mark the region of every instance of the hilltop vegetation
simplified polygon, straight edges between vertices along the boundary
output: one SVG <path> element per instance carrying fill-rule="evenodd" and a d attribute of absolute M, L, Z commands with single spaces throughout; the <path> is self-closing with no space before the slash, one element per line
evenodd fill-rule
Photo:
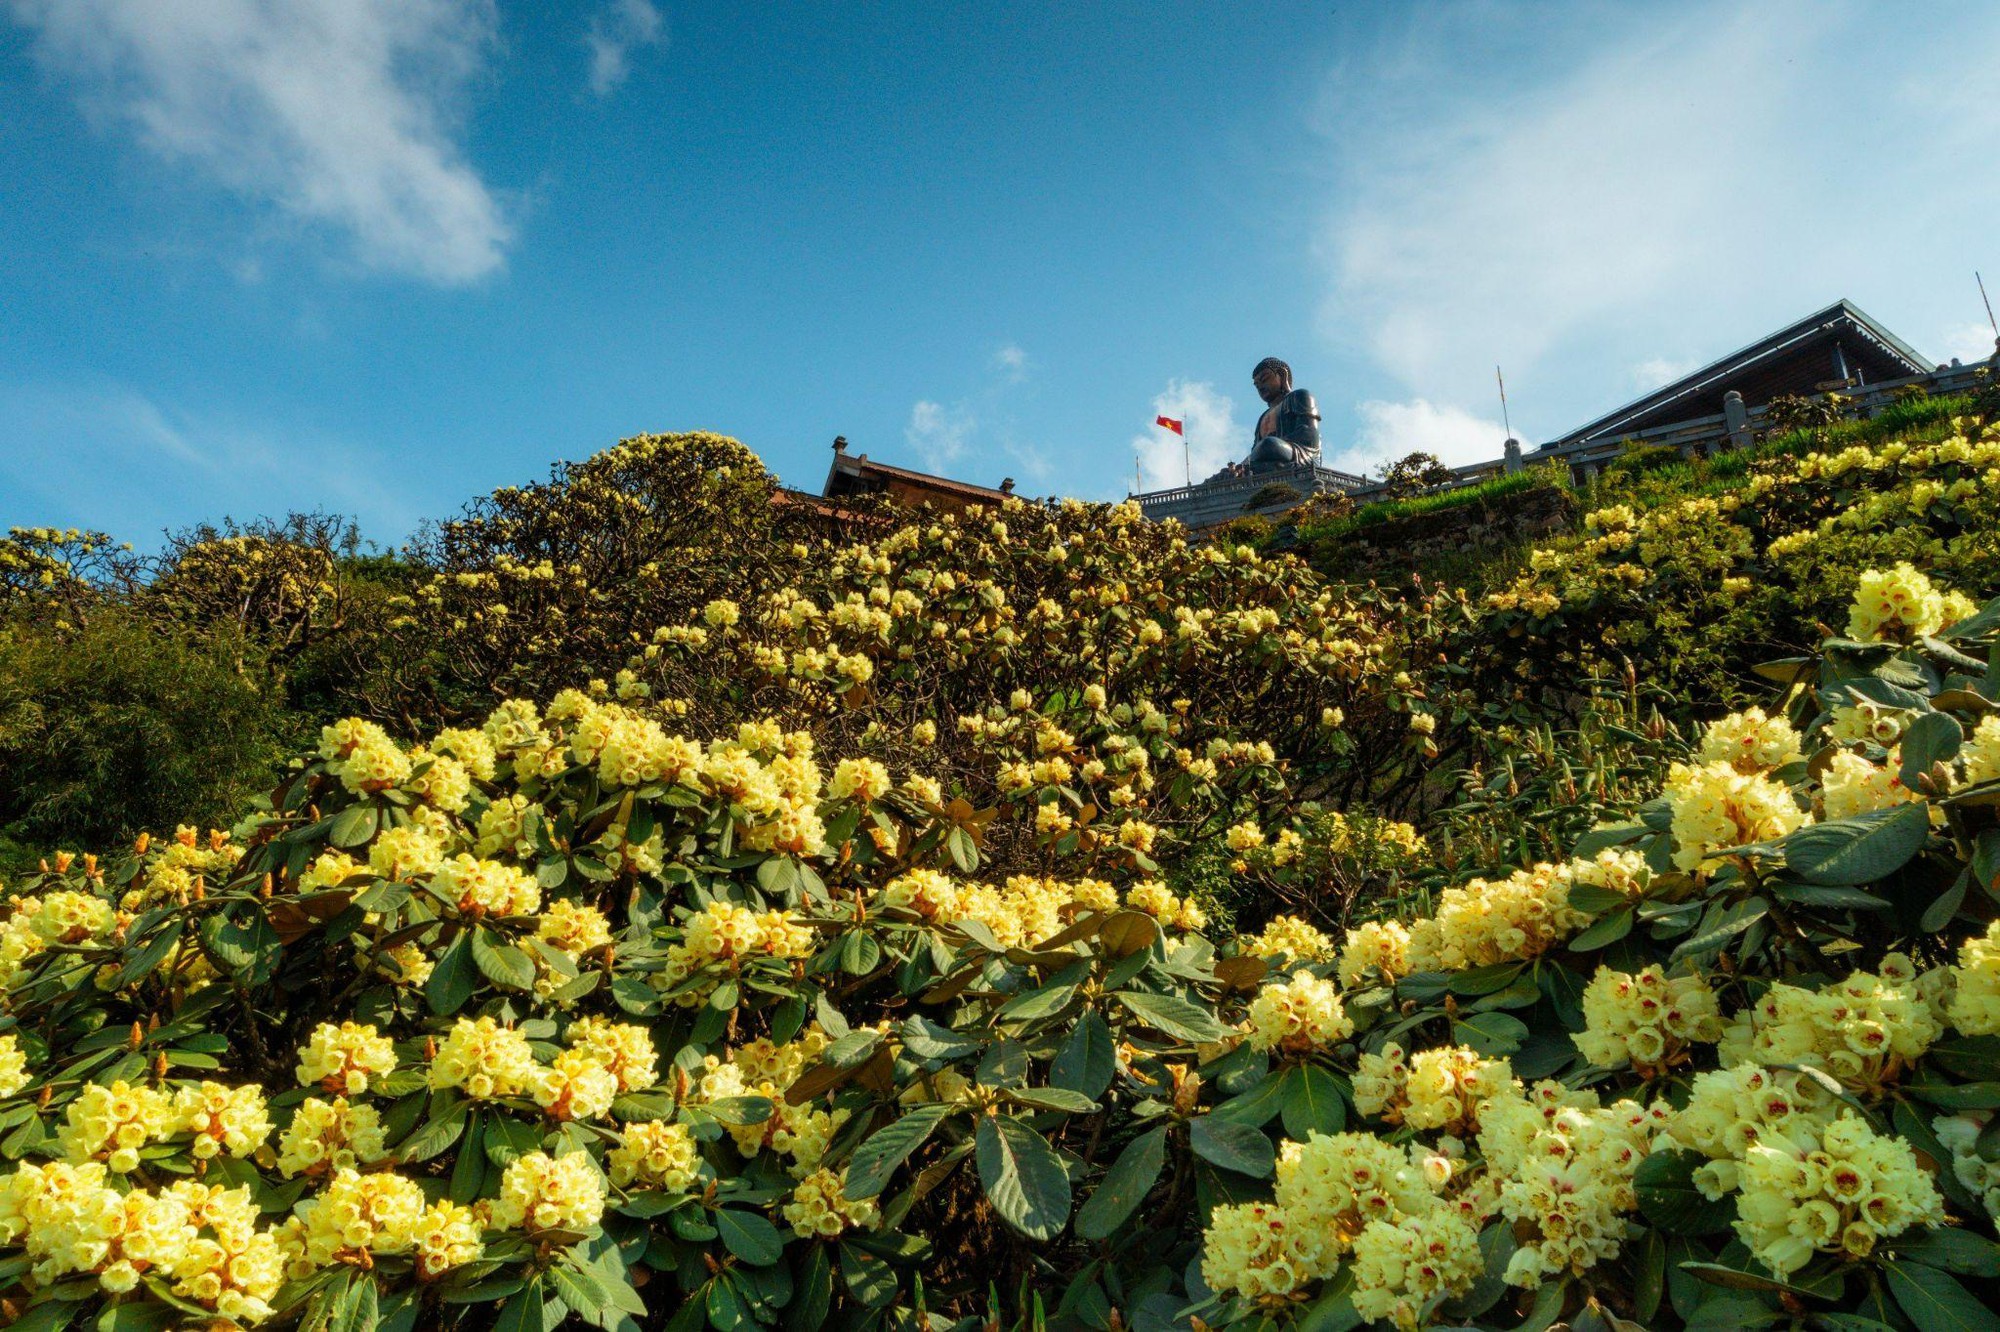
<path fill-rule="evenodd" d="M 715 435 L 646 436 L 479 502 L 392 557 L 368 557 L 329 520 L 193 533 L 140 562 L 100 535 L 19 531 L 0 548 L 0 810 L 25 862 L 0 926 L 0 1311 L 31 1328 L 303 1323 L 317 1328 L 774 1327 L 1355 1327 L 1989 1327 L 2000 1278 L 2000 1095 L 2000 648 L 2000 433 L 1954 404 L 1683 469 L 1638 467 L 1581 503 L 1575 531 L 1493 559 L 1467 583 L 1347 584 L 1246 544 L 1193 545 L 1124 507 L 1014 504 L 956 517 L 876 511 L 838 535 L 780 504 L 754 455 Z"/>

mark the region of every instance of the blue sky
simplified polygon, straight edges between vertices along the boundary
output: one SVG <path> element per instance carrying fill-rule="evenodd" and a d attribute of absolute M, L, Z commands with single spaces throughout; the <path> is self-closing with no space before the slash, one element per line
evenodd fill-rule
<path fill-rule="evenodd" d="M 1499 451 L 1493 364 L 1505 365 L 1517 434 L 1543 439 L 1842 295 L 1940 359 L 1991 349 L 1971 271 L 2000 276 L 2000 106 L 1988 93 L 2000 53 L 2000 9 L 1811 3 L 1629 5 L 711 6 L 640 0 L 541 5 L 484 0 L 0 0 L 0 523 L 88 524 L 147 544 L 168 525 L 320 506 L 350 513 L 385 544 L 487 491 L 644 430 L 715 428 L 744 439 L 787 483 L 818 489 L 836 432 L 875 456 L 1020 490 L 1104 498 L 1182 475 L 1181 445 L 1148 427 L 1157 412 L 1189 418 L 1197 474 L 1244 450 L 1255 360 L 1281 354 L 1321 399 L 1330 461 L 1361 469 L 1418 446 L 1464 461 Z"/>

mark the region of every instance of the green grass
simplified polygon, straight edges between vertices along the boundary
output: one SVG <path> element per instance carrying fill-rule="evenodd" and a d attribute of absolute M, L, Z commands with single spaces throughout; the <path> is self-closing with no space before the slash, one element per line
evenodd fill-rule
<path fill-rule="evenodd" d="M 1548 469 L 1535 469 L 1486 479 L 1474 485 L 1455 490 L 1397 500 L 1372 502 L 1361 506 L 1352 514 L 1324 522 L 1301 527 L 1298 532 L 1299 540 L 1306 542 L 1338 537 L 1359 529 L 1417 515 L 1491 502 L 1526 491 L 1560 483 L 1551 476 L 1541 474 Z"/>

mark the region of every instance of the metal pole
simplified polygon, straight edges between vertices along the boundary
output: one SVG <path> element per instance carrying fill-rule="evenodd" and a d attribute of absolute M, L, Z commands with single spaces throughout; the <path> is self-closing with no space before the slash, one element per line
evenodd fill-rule
<path fill-rule="evenodd" d="M 1497 363 L 1495 368 L 1500 400 L 1503 411 L 1503 428 L 1508 438 L 1513 438 L 1504 384 L 1504 378 L 1501 372 L 1501 368 Z"/>
<path fill-rule="evenodd" d="M 2000 339 L 2000 322 L 1996 322 L 1993 309 L 1983 284 L 1983 277 L 1975 270 L 1975 278 L 1979 288 L 1982 299 L 1989 317 L 1989 323 L 1993 328 L 1996 335 L 1996 339 Z"/>

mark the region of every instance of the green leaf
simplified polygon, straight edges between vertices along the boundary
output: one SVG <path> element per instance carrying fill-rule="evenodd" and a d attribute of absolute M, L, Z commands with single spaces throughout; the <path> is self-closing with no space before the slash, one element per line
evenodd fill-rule
<path fill-rule="evenodd" d="M 1053 1015 L 1068 1005 L 1077 994 L 1077 983 L 1062 978 L 1070 975 L 1076 968 L 1066 968 L 1056 981 L 1014 996 L 995 1015 L 997 1020 L 1027 1022 Z"/>
<path fill-rule="evenodd" d="M 842 1243 L 839 1247 L 841 1275 L 849 1294 L 870 1309 L 880 1309 L 895 1300 L 898 1288 L 895 1271 L 887 1262 L 852 1243 Z"/>
<path fill-rule="evenodd" d="M 1048 1240 L 1059 1234 L 1068 1218 L 1071 1197 L 1069 1181 L 1061 1161 L 1046 1141 L 1023 1121 L 1010 1116 L 990 1115 L 980 1118 L 976 1136 L 976 1163 L 985 1194 L 1002 1220 L 1029 1239 Z"/>
<path fill-rule="evenodd" d="M 716 1275 L 708 1284 L 705 1304 L 710 1326 L 718 1332 L 731 1332 L 747 1324 L 754 1326 L 754 1320 L 744 1306 L 729 1272 L 725 1271 Z"/>
<path fill-rule="evenodd" d="M 510 1297 L 500 1309 L 492 1332 L 544 1332 L 543 1307 L 545 1300 L 542 1277 L 536 1276 L 525 1286 Z"/>
<path fill-rule="evenodd" d="M 975 1068 L 974 1081 L 982 1086 L 992 1088 L 1011 1088 L 1025 1085 L 1029 1067 L 1029 1053 L 1021 1042 L 1010 1039 L 1002 1039 L 989 1047 Z"/>
<path fill-rule="evenodd" d="M 1988 1278 L 2000 1278 L 2000 1245 L 1990 1239 L 1959 1228 L 1926 1229 L 1915 1242 L 1899 1245 L 1896 1256 L 1949 1272 Z"/>
<path fill-rule="evenodd" d="M 143 946 L 129 956 L 120 970 L 114 988 L 121 988 L 154 971 L 179 941 L 182 931 L 181 921 L 175 920 L 153 934 Z M 218 956 L 231 970 L 241 970 L 256 957 L 253 934 L 251 941 L 252 946 L 241 949 L 241 961 Z M 207 925 L 216 925 L 222 917 L 213 917 Z M 208 940 L 211 931 L 204 927 L 204 941 Z M 256 914 L 257 921 L 262 922 L 261 912 Z M 276 943 L 276 935 L 271 934 L 271 942 Z M 213 932 L 219 934 L 225 931 L 218 929 Z"/>
<path fill-rule="evenodd" d="M 2000 828 L 1988 828 L 1981 832 L 1975 840 L 1970 869 L 1976 883 L 1988 891 L 2000 891 Z M 1996 649 L 1994 656 L 1996 663 L 2000 663 L 2000 649 Z"/>
<path fill-rule="evenodd" d="M 1791 872 L 1812 883 L 1858 885 L 1878 881 L 1905 864 L 1920 851 L 1930 831 L 1928 806 L 1920 801 L 1800 828 L 1783 840 L 1786 862 Z"/>
<path fill-rule="evenodd" d="M 471 932 L 471 954 L 478 970 L 496 985 L 520 991 L 532 990 L 537 972 L 531 959 L 520 948 L 501 942 L 489 930 L 479 929 Z"/>
<path fill-rule="evenodd" d="M 1972 878 L 1969 868 L 1926 906 L 1919 923 L 1919 930 L 1927 935 L 1941 933 L 1957 915 L 1965 900 Z"/>
<path fill-rule="evenodd" d="M 1884 899 L 1851 886 L 1802 884 L 1779 881 L 1769 885 L 1770 894 L 1778 900 L 1816 907 L 1877 911 L 1889 909 L 1890 903 Z"/>
<path fill-rule="evenodd" d="M 851 1199 L 869 1198 L 880 1194 L 898 1167 L 923 1144 L 943 1121 L 960 1108 L 944 1102 L 916 1106 L 863 1141 L 849 1163 L 844 1194 Z"/>
<path fill-rule="evenodd" d="M 762 1267 L 776 1263 L 783 1256 L 784 1238 L 770 1220 L 758 1213 L 732 1208 L 717 1208 L 713 1214 L 714 1222 L 728 1251 L 747 1265 Z"/>
<path fill-rule="evenodd" d="M 334 847 L 347 848 L 361 845 L 375 836 L 379 825 L 379 808 L 372 803 L 359 803 L 346 808 L 333 818 L 328 834 L 329 843 Z"/>
<path fill-rule="evenodd" d="M 1648 830 L 1644 823 L 1632 822 L 1594 827 L 1579 836 L 1573 844 L 1570 854 L 1578 858 L 1592 858 L 1604 850 L 1626 845 L 1644 835 Z M 1624 894 L 1592 885 L 1579 885 L 1571 888 L 1571 903 L 1579 910 L 1593 913 L 1605 909 L 1607 904 L 1586 894 L 1585 901 L 1598 901 L 1596 906 L 1583 905 L 1576 902 L 1576 896 L 1579 890 L 1588 888 L 1591 893 L 1610 893 L 1621 901 L 1625 900 Z"/>
<path fill-rule="evenodd" d="M 786 1332 L 817 1332 L 824 1323 L 832 1303 L 833 1287 L 829 1246 L 822 1244 L 810 1245 L 803 1270 L 797 1276 L 797 1295 L 787 1310 L 785 1325 Z"/>
<path fill-rule="evenodd" d="M 484 1127 L 486 1120 L 474 1113 L 469 1118 L 464 1138 L 455 1157 L 449 1187 L 449 1195 L 454 1202 L 469 1204 L 478 1198 L 482 1192 L 487 1171 L 487 1158 L 484 1145 Z"/>
<path fill-rule="evenodd" d="M 1697 1235 L 1714 1233 L 1726 1228 L 1735 1215 L 1733 1200 L 1710 1201 L 1693 1185 L 1693 1172 L 1708 1160 L 1698 1152 L 1679 1150 L 1655 1152 L 1640 1163 L 1634 1175 L 1634 1187 L 1641 1211 L 1654 1226 L 1671 1235 Z"/>
<path fill-rule="evenodd" d="M 1750 898 L 1727 907 L 1718 902 L 1711 904 L 1692 935 L 1676 946 L 1669 958 L 1669 965 L 1690 957 L 1701 957 L 1719 952 L 1730 940 L 1746 931 L 1769 914 L 1769 903 L 1760 898 Z"/>
<path fill-rule="evenodd" d="M 1607 946 L 1625 937 L 1632 931 L 1636 909 L 1629 904 L 1599 919 L 1572 939 L 1568 946 L 1573 952 L 1586 952 Z"/>
<path fill-rule="evenodd" d="M 1189 1121 L 1190 1145 L 1195 1154 L 1220 1167 L 1256 1178 L 1270 1176 L 1275 1164 L 1275 1150 L 1269 1138 L 1261 1130 L 1242 1123 L 1205 1114 Z"/>
<path fill-rule="evenodd" d="M 842 937 L 839 947 L 838 958 L 841 968 L 852 975 L 866 975 L 874 970 L 881 960 L 881 946 L 872 934 L 859 930 L 849 932 Z"/>
<path fill-rule="evenodd" d="M 1010 1101 L 1038 1109 L 1075 1113 L 1093 1113 L 1101 1108 L 1092 1099 L 1077 1092 L 1055 1087 L 1020 1087 L 1004 1089 L 1003 1093 Z"/>
<path fill-rule="evenodd" d="M 1588 915 L 1593 916 L 1631 905 L 1633 899 L 1625 892 L 1592 884 L 1578 883 L 1570 887 L 1568 895 L 1568 907 Z M 1581 841 L 1571 855 L 1581 857 L 1590 854 L 1583 851 Z M 1640 825 L 1632 825 L 1636 832 Z"/>
<path fill-rule="evenodd" d="M 1528 1028 L 1522 1021 L 1504 1012 L 1491 1011 L 1469 1014 L 1454 1020 L 1452 1025 L 1455 1039 L 1484 1055 L 1495 1058 L 1510 1054 L 1519 1049 L 1528 1036 Z"/>
<path fill-rule="evenodd" d="M 1466 970 L 1450 974 L 1446 985 L 1451 993 L 1467 997 L 1477 997 L 1504 990 L 1515 981 L 1525 968 L 1525 964 L 1520 962 L 1505 962 Z"/>
<path fill-rule="evenodd" d="M 965 1037 L 922 1016 L 912 1016 L 904 1021 L 899 1029 L 905 1050 L 916 1058 L 926 1060 L 949 1060 L 979 1050 L 982 1043 L 978 1040 Z"/>
<path fill-rule="evenodd" d="M 748 1127 L 769 1120 L 777 1108 L 768 1097 L 747 1095 L 721 1098 L 701 1104 L 700 1108 L 716 1120 L 735 1127 Z"/>
<path fill-rule="evenodd" d="M 458 1141 L 464 1130 L 468 1114 L 468 1104 L 461 1101 L 433 1117 L 416 1130 L 395 1149 L 395 1156 L 401 1162 L 416 1162 L 430 1159 L 438 1155 Z"/>
<path fill-rule="evenodd" d="M 1082 1014 L 1051 1062 L 1049 1080 L 1052 1085 L 1068 1089 L 1095 1100 L 1109 1088 L 1115 1075 L 1115 1055 L 1113 1035 L 1103 1016 L 1093 1009 Z"/>
<path fill-rule="evenodd" d="M 1900 741 L 1901 764 L 1898 776 L 1903 785 L 1914 792 L 1929 789 L 1918 785 L 1919 778 L 1927 774 L 1935 762 L 1948 762 L 1957 755 L 1963 742 L 1964 734 L 1959 722 L 1947 713 L 1934 711 L 1921 714 L 1905 729 Z"/>
<path fill-rule="evenodd" d="M 1936 1106 L 1953 1110 L 1987 1110 L 2000 1109 L 2000 1080 L 1957 1084 L 1934 1082 L 1913 1082 L 1906 1087 L 1909 1094 Z"/>
<path fill-rule="evenodd" d="M 536 1151 L 541 1145 L 543 1134 L 539 1127 L 497 1116 L 485 1121 L 482 1137 L 484 1153 L 492 1164 L 503 1168 L 519 1157 Z"/>
<path fill-rule="evenodd" d="M 882 1033 L 871 1029 L 864 1029 L 850 1032 L 832 1042 L 824 1052 L 824 1061 L 836 1069 L 847 1070 L 857 1068 L 868 1061 L 883 1039 Z"/>
<path fill-rule="evenodd" d="M 1216 1116 L 1252 1126 L 1262 1126 L 1282 1113 L 1287 1094 L 1286 1079 L 1278 1074 L 1267 1074 L 1251 1087 L 1217 1106 L 1211 1113 Z"/>
<path fill-rule="evenodd" d="M 1233 1032 L 1206 1010 L 1184 999 L 1135 991 L 1119 991 L 1116 996 L 1120 1003 L 1143 1022 L 1172 1038 L 1191 1043 L 1217 1042 Z"/>
<path fill-rule="evenodd" d="M 1886 1261 L 1880 1265 L 1895 1301 L 1922 1332 L 2000 1332 L 2000 1317 L 1951 1276 L 1942 1271 L 1921 1264 Z"/>
<path fill-rule="evenodd" d="M 471 955 L 470 934 L 462 930 L 439 957 L 425 985 L 425 996 L 431 1011 L 438 1016 L 448 1016 L 456 1012 L 470 998 L 476 987 L 477 968 Z"/>
<path fill-rule="evenodd" d="M 1284 1093 L 1282 1116 L 1286 1137 L 1302 1141 L 1312 1132 L 1333 1133 L 1343 1130 L 1346 1120 L 1345 1101 L 1333 1076 L 1318 1065 L 1308 1063 L 1291 1068 L 1283 1075 Z"/>
<path fill-rule="evenodd" d="M 1105 1240 L 1125 1223 L 1154 1186 L 1163 1168 L 1168 1130 L 1163 1126 L 1151 1130 L 1129 1143 L 1078 1212 L 1074 1228 L 1077 1235 L 1086 1240 Z"/>

